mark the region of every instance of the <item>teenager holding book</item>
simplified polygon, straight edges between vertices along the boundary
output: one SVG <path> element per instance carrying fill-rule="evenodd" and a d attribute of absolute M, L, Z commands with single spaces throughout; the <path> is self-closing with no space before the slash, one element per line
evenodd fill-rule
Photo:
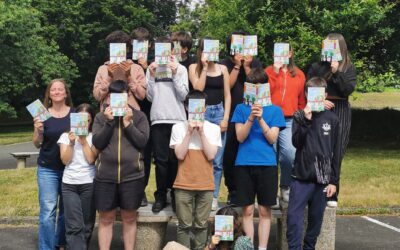
<path fill-rule="evenodd" d="M 355 89 L 357 79 L 356 76 L 356 70 L 351 61 L 350 57 L 344 37 L 340 34 L 336 33 L 332 33 L 327 36 L 327 39 L 334 40 L 338 40 L 342 59 L 340 62 L 336 61 L 321 61 L 312 64 L 307 74 L 307 79 L 310 79 L 315 76 L 322 77 L 327 81 L 327 99 L 325 102 L 325 108 L 336 113 L 339 119 L 341 130 L 341 139 L 339 160 L 340 158 L 339 171 L 349 140 L 351 121 L 351 108 L 348 99 Z M 337 196 L 339 192 L 339 182 L 338 180 L 337 192 L 328 202 L 328 206 L 335 207 L 337 206 Z"/>
<path fill-rule="evenodd" d="M 151 210 L 155 213 L 159 212 L 166 206 L 167 194 L 167 189 L 171 188 L 176 176 L 177 166 L 178 165 L 176 157 L 172 149 L 169 148 L 169 141 L 171 136 L 172 126 L 176 123 L 186 120 L 186 115 L 183 103 L 188 92 L 188 76 L 186 68 L 177 62 L 172 55 L 166 65 L 167 70 L 171 72 L 172 77 L 156 77 L 157 68 L 162 67 L 153 61 L 149 66 L 146 73 L 147 89 L 147 98 L 152 104 L 150 113 L 152 138 L 153 142 L 153 151 L 156 168 L 156 181 L 157 189 L 155 193 L 155 202 Z M 161 37 L 156 40 L 156 43 L 171 43 L 171 48 L 173 48 L 173 44 L 167 37 Z M 174 204 L 174 196 L 171 192 L 172 204 Z"/>
<path fill-rule="evenodd" d="M 243 94 L 244 84 L 246 77 L 254 67 L 255 68 L 262 67 L 262 63 L 257 59 L 250 56 L 245 57 L 238 53 L 233 54 L 235 55 L 230 55 L 221 61 L 220 65 L 225 65 L 227 68 L 230 76 L 231 100 L 230 117 L 238 104 L 243 103 Z M 233 169 L 235 164 L 235 160 L 237 153 L 239 144 L 236 137 L 236 133 L 234 124 L 230 123 L 227 128 L 226 141 L 226 145 L 223 158 L 224 172 L 225 184 L 228 189 L 228 203 L 235 203 L 236 190 L 234 178 L 234 173 Z M 247 35 L 247 33 L 243 31 L 235 31 L 226 38 L 226 47 L 229 52 L 231 45 L 231 39 L 232 35 Z"/>
<path fill-rule="evenodd" d="M 213 161 L 214 177 L 214 181 L 215 187 L 213 197 L 212 210 L 214 211 L 218 209 L 218 199 L 220 184 L 222 176 L 223 164 L 223 156 L 227 129 L 231 105 L 231 98 L 229 76 L 226 66 L 210 61 L 203 55 L 204 43 L 204 39 L 200 39 L 197 54 L 198 62 L 189 66 L 189 78 L 193 85 L 194 89 L 202 91 L 207 95 L 206 104 L 205 120 L 220 126 L 222 145 L 219 149 Z"/>
<path fill-rule="evenodd" d="M 112 80 L 121 80 L 118 78 L 114 78 L 113 72 L 119 71 L 123 71 L 127 78 L 128 78 L 127 82 L 129 87 L 128 96 L 128 102 L 134 109 L 140 110 L 140 108 L 137 100 L 141 100 L 145 98 L 146 88 L 146 83 L 143 69 L 138 65 L 132 62 L 132 60 L 128 60 L 117 64 L 111 64 L 107 61 L 99 67 L 95 79 L 93 89 L 93 97 L 99 102 L 101 111 L 105 110 L 103 106 L 109 104 L 108 88 Z M 130 37 L 125 32 L 121 31 L 114 31 L 107 36 L 105 40 L 108 46 L 111 43 L 126 43 L 128 48 L 129 48 L 131 41 Z"/>
<path fill-rule="evenodd" d="M 180 56 L 182 60 L 180 62 L 187 70 L 189 73 L 189 66 L 197 62 L 195 57 L 194 57 L 190 55 L 190 51 L 192 47 L 193 40 L 191 36 L 188 32 L 182 31 L 177 31 L 179 32 L 174 32 L 171 34 L 171 38 L 172 42 L 179 42 L 179 43 L 181 47 L 181 52 Z M 190 78 L 189 80 L 189 90 L 192 90 L 193 88 Z"/>
<path fill-rule="evenodd" d="M 272 65 L 268 66 L 265 71 L 269 79 L 271 98 L 273 104 L 282 108 L 285 117 L 286 129 L 280 132 L 277 143 L 276 143 L 281 172 L 280 173 L 280 180 L 281 196 L 284 201 L 288 202 L 289 196 L 291 177 L 291 173 L 296 150 L 292 143 L 292 130 L 291 132 L 294 112 L 305 107 L 305 97 L 304 92 L 305 76 L 303 72 L 295 65 L 293 55 L 293 50 L 289 44 L 289 54 L 288 65 L 281 62 L 276 62 Z"/>
<path fill-rule="evenodd" d="M 93 144 L 99 152 L 99 158 L 96 170 L 94 189 L 95 206 L 99 213 L 99 223 L 98 236 L 100 249 L 110 249 L 113 231 L 113 224 L 118 206 L 121 210 L 122 225 L 123 227 L 122 232 L 125 249 L 134 249 L 137 229 L 137 210 L 140 206 L 142 200 L 144 189 L 144 174 L 143 167 L 142 152 L 146 145 L 149 134 L 149 128 L 148 123 L 144 114 L 130 106 L 125 107 L 125 116 L 113 116 L 113 111 L 109 105 L 104 111 L 97 114 L 94 121 L 93 128 Z M 109 89 L 109 93 L 127 93 L 129 90 L 128 84 L 121 80 L 111 82 Z"/>
<path fill-rule="evenodd" d="M 276 205 L 276 200 L 278 181 L 278 176 L 276 154 L 273 145 L 277 141 L 280 130 L 285 128 L 285 122 L 282 110 L 278 106 L 272 105 L 263 107 L 257 103 L 251 106 L 242 103 L 236 106 L 231 122 L 235 124 L 237 139 L 240 143 L 234 169 L 237 192 L 237 205 L 242 206 L 243 224 L 243 228 L 246 235 L 250 237 L 253 242 L 254 236 L 254 223 L 253 219 L 255 198 L 257 196 L 259 215 L 258 237 L 259 243 L 258 250 L 264 250 L 267 248 L 271 222 L 271 211 L 270 206 Z M 268 82 L 268 78 L 262 68 L 252 69 L 247 77 L 247 82 L 251 83 L 260 84 Z"/>
<path fill-rule="evenodd" d="M 61 187 L 64 165 L 60 158 L 60 149 L 57 142 L 62 133 L 70 130 L 70 114 L 72 110 L 72 102 L 69 89 L 63 79 L 54 79 L 47 86 L 43 105 L 47 108 L 52 117 L 43 122 L 36 118 L 34 120 L 34 125 L 33 142 L 36 147 L 40 148 L 38 160 L 37 176 L 38 188 L 38 193 L 40 209 L 39 214 L 39 249 L 47 249 L 52 250 L 56 248 L 64 249 L 65 244 L 65 230 L 63 201 L 61 193 Z M 57 217 L 57 208 L 59 212 Z"/>
<path fill-rule="evenodd" d="M 320 234 L 327 197 L 331 197 L 335 193 L 339 178 L 340 152 L 341 148 L 340 123 L 337 116 L 334 112 L 327 110 L 320 112 L 312 112 L 310 107 L 306 106 L 303 110 L 296 111 L 294 115 L 293 128 L 293 143 L 297 150 L 295 160 L 293 171 L 290 196 L 288 208 L 287 223 L 287 237 L 289 249 L 293 250 L 302 249 L 302 240 L 304 220 L 304 210 L 308 204 L 308 223 L 307 230 L 304 237 L 303 249 L 315 249 L 318 235 Z M 322 87 L 326 88 L 326 82 L 323 78 L 315 77 L 307 81 L 306 86 L 306 94 L 309 87 Z"/>
<path fill-rule="evenodd" d="M 94 163 L 97 156 L 97 151 L 92 145 L 92 133 L 91 133 L 94 115 L 95 115 L 93 108 L 88 104 L 81 104 L 76 108 L 76 112 L 81 113 L 86 113 L 88 116 L 88 128 L 89 134 L 86 136 L 77 136 L 72 131 L 68 133 L 66 132 L 62 134 L 58 141 L 60 148 L 60 154 L 62 162 L 66 165 L 62 179 L 62 192 L 64 205 L 66 236 L 67 249 L 88 249 L 95 221 L 95 208 L 93 202 L 93 181 L 95 173 L 95 168 Z"/>
<path fill-rule="evenodd" d="M 173 127 L 169 146 L 174 150 L 179 162 L 178 172 L 173 186 L 175 190 L 176 213 L 178 218 L 177 237 L 177 242 L 191 249 L 204 249 L 207 241 L 207 221 L 210 214 L 213 197 L 214 183 L 212 161 L 217 153 L 218 147 L 221 147 L 221 134 L 219 126 L 207 121 L 202 122 L 194 121 L 184 121 L 175 124 Z M 206 95 L 202 92 L 197 90 L 192 90 L 187 96 L 185 102 L 185 107 L 188 108 L 189 99 L 206 99 Z M 194 235 L 194 245 L 191 247 L 191 238 L 190 236 L 191 230 Z"/>

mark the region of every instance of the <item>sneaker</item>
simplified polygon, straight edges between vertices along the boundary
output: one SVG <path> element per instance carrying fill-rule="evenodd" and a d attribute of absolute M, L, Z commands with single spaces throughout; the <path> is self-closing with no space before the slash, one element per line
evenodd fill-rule
<path fill-rule="evenodd" d="M 283 200 L 283 201 L 288 202 L 289 202 L 289 200 L 290 188 L 282 188 L 280 189 L 281 193 L 281 196 Z"/>
<path fill-rule="evenodd" d="M 274 210 L 279 210 L 280 208 L 279 198 L 277 196 L 276 200 L 276 204 L 271 206 L 270 208 Z"/>
<path fill-rule="evenodd" d="M 331 208 L 337 208 L 338 204 L 337 201 L 333 200 L 329 200 L 327 203 L 327 206 Z"/>
<path fill-rule="evenodd" d="M 233 192 L 228 193 L 227 201 L 227 205 L 232 206 L 234 206 L 232 207 L 236 206 L 236 191 L 231 191 Z"/>
<path fill-rule="evenodd" d="M 218 203 L 218 199 L 217 198 L 213 198 L 212 205 L 212 206 L 211 210 L 214 211 L 218 210 L 219 206 Z"/>
<path fill-rule="evenodd" d="M 166 201 L 164 200 L 159 199 L 157 200 L 156 198 L 156 200 L 152 207 L 152 212 L 154 213 L 158 213 L 166 207 Z"/>
<path fill-rule="evenodd" d="M 147 197 L 145 192 L 144 195 L 142 199 L 141 204 L 141 205 L 139 206 L 144 207 L 148 205 L 148 202 Z"/>

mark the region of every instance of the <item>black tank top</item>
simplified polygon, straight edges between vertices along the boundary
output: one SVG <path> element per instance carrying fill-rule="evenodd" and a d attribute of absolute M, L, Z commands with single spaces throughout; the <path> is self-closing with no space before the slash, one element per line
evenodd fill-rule
<path fill-rule="evenodd" d="M 215 105 L 220 103 L 224 101 L 224 79 L 222 73 L 218 76 L 207 76 L 206 78 L 206 82 L 204 91 L 207 95 L 207 99 L 206 104 L 209 105 Z"/>

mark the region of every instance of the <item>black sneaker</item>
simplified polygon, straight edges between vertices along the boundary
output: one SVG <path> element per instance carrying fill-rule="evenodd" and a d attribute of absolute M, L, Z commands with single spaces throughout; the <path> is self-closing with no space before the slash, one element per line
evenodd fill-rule
<path fill-rule="evenodd" d="M 158 213 L 166 207 L 166 201 L 164 200 L 156 200 L 152 207 L 152 212 L 154 213 Z"/>
<path fill-rule="evenodd" d="M 228 193 L 227 201 L 227 205 L 234 207 L 238 206 L 236 204 L 236 191 L 231 191 L 233 192 Z"/>
<path fill-rule="evenodd" d="M 144 207 L 148 205 L 148 202 L 147 197 L 145 192 L 144 195 L 142 199 L 141 204 L 141 205 L 139 206 Z"/>

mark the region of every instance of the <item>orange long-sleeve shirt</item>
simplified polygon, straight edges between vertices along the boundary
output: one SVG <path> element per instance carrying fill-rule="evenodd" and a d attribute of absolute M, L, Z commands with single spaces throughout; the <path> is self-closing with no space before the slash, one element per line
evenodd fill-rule
<path fill-rule="evenodd" d="M 282 108 L 285 117 L 293 116 L 294 112 L 305 107 L 306 101 L 304 90 L 305 82 L 305 75 L 301 70 L 296 67 L 296 76 L 292 77 L 287 70 L 285 74 L 281 68 L 278 74 L 274 71 L 273 66 L 268 66 L 265 71 L 269 78 L 269 82 L 270 86 L 272 103 Z"/>

